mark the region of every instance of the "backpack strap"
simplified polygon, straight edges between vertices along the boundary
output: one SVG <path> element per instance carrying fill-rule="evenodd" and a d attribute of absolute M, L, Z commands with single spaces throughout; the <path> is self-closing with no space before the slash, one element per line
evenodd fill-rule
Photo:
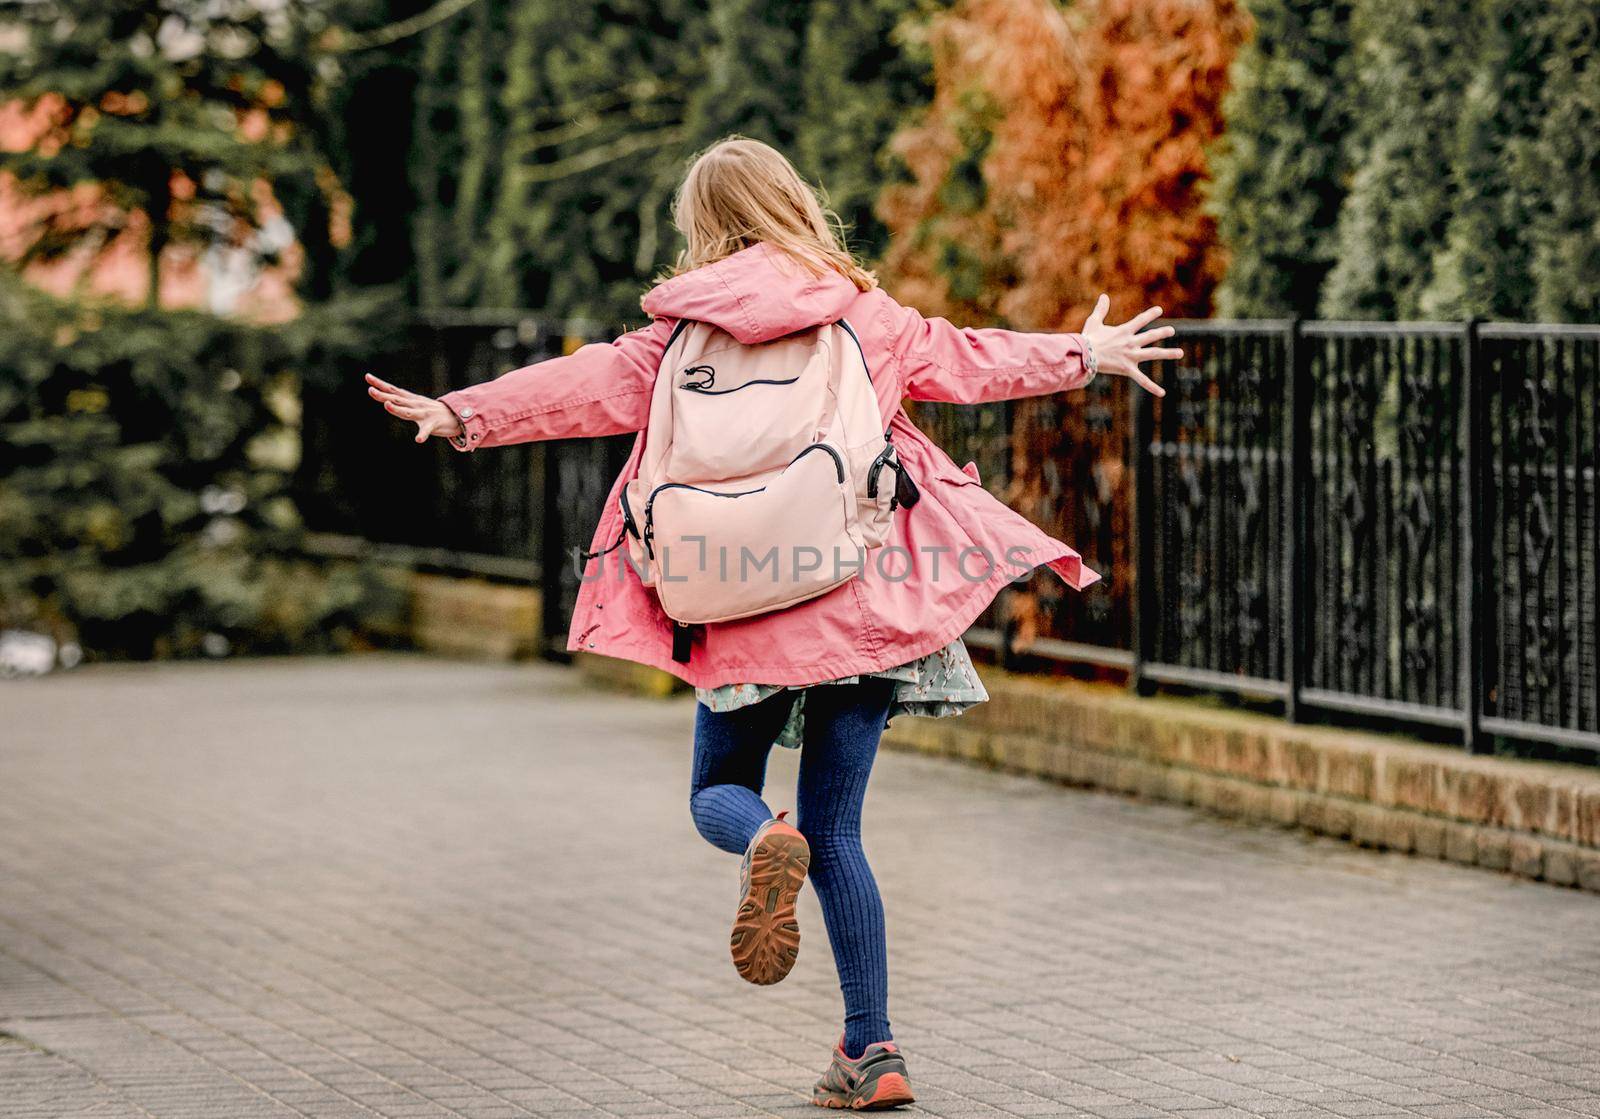
<path fill-rule="evenodd" d="M 663 351 L 662 360 L 664 362 L 667 355 L 689 324 L 691 320 L 680 318 L 675 324 Z"/>
<path fill-rule="evenodd" d="M 830 360 L 829 379 L 827 387 L 827 396 L 818 424 L 818 433 L 826 432 L 832 425 L 838 409 L 840 384 L 842 375 L 843 353 L 834 351 L 833 343 L 837 337 L 835 333 L 830 335 L 828 342 Z M 837 331 L 838 322 L 819 327 L 819 342 L 822 330 Z"/>
<path fill-rule="evenodd" d="M 673 621 L 672 661 L 687 664 L 691 659 L 692 643 L 695 631 L 704 627 L 681 622 Z"/>

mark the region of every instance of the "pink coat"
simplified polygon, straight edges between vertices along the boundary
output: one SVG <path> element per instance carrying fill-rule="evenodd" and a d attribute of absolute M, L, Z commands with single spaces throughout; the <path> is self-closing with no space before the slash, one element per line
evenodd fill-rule
<path fill-rule="evenodd" d="M 900 305 L 881 290 L 862 292 L 837 272 L 817 279 L 802 273 L 777 251 L 759 243 L 720 262 L 679 275 L 651 290 L 642 301 L 653 322 L 608 344 L 594 344 L 443 397 L 462 420 L 464 450 L 538 440 L 640 433 L 628 462 L 612 487 L 591 547 L 596 553 L 617 541 L 621 527 L 618 493 L 637 470 L 658 365 L 675 322 L 684 318 L 712 323 L 746 343 L 760 342 L 843 317 L 860 337 L 882 415 L 901 459 L 923 495 L 915 507 L 897 509 L 890 542 L 870 556 L 863 573 L 826 594 L 778 612 L 706 626 L 686 665 L 672 660 L 673 624 L 618 549 L 586 563 L 568 638 L 568 650 L 591 651 L 664 669 L 699 687 L 741 682 L 799 685 L 892 667 L 935 650 L 965 632 L 1006 583 L 1043 564 L 1080 591 L 1098 579 L 1073 549 L 1040 530 L 983 489 L 973 464 L 960 469 L 915 426 L 901 405 L 902 398 L 972 404 L 1081 388 L 1089 378 L 1082 336 L 958 328 Z"/>

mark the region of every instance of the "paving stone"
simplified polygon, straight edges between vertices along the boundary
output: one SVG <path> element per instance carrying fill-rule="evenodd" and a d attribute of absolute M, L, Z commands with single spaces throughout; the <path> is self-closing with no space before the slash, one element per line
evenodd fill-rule
<path fill-rule="evenodd" d="M 778 988 L 748 988 L 728 965 L 725 935 L 738 864 L 696 837 L 686 811 L 692 701 L 632 699 L 590 689 L 569 669 L 374 657 L 96 668 L 0 688 L 0 1116 L 274 1119 L 278 1117 L 801 1116 L 839 1027 L 840 999 L 814 897 L 802 897 L 803 949 L 794 974 Z M 867 843 L 888 908 L 893 1019 L 926 1114 L 941 1116 L 1427 1117 L 1600 1116 L 1600 898 L 1474 869 L 1216 821 L 1189 809 L 1073 790 L 929 756 L 887 753 L 880 759 L 867 804 Z M 1367 814 L 1340 815 L 1325 795 L 1282 792 L 1245 804 L 1252 814 L 1441 857 L 1510 866 L 1533 855 L 1460 824 L 1393 835 Z M 1153 734 L 1146 761 L 1113 778 L 1144 789 L 1163 758 L 1204 751 L 1237 772 L 1317 774 L 1318 759 L 1295 745 Z M 1593 814 L 1594 809 L 1466 783 L 1450 793 L 1491 822 Z M 1329 768 L 1325 788 L 1417 796 L 1423 778 L 1375 772 L 1357 758 Z M 792 807 L 795 756 L 778 751 L 770 769 L 773 808 Z M 1214 804 L 1247 795 L 1232 778 L 1211 780 Z M 1574 858 L 1571 881 L 1600 872 Z"/>

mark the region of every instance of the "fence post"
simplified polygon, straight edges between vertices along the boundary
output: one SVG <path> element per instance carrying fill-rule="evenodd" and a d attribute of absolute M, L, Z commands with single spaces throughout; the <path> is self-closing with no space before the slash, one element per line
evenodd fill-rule
<path fill-rule="evenodd" d="M 1306 720 L 1301 698 L 1307 675 L 1310 645 L 1309 580 L 1310 540 L 1311 456 L 1310 422 L 1312 389 L 1308 348 L 1303 341 L 1301 317 L 1291 319 L 1286 338 L 1288 374 L 1286 408 L 1288 424 L 1284 446 L 1288 469 L 1287 510 L 1288 527 L 1284 545 L 1284 584 L 1286 588 L 1284 657 L 1286 686 L 1285 717 L 1292 723 Z"/>
<path fill-rule="evenodd" d="M 1153 659 L 1158 605 L 1154 558 L 1156 520 L 1152 488 L 1153 455 L 1149 446 L 1155 436 L 1153 425 L 1153 396 L 1130 387 L 1130 453 L 1133 470 L 1134 531 L 1132 540 L 1134 556 L 1135 584 L 1132 602 L 1132 665 L 1129 684 L 1137 694 L 1148 695 L 1154 692 L 1154 683 L 1144 675 L 1144 665 Z"/>
<path fill-rule="evenodd" d="M 1458 601 L 1461 630 L 1459 645 L 1458 689 L 1463 710 L 1463 744 L 1470 753 L 1488 753 L 1492 744 L 1481 728 L 1485 649 L 1483 645 L 1488 628 L 1482 615 L 1488 606 L 1483 584 L 1489 520 L 1483 507 L 1484 473 L 1487 462 L 1487 390 L 1480 382 L 1486 370 L 1479 339 L 1479 318 L 1467 320 L 1462 345 L 1462 379 L 1459 422 L 1462 435 L 1463 481 L 1457 514 L 1459 541 Z"/>

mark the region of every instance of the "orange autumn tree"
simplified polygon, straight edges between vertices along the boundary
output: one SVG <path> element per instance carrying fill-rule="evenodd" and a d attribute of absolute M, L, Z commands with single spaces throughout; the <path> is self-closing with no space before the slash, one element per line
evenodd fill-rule
<path fill-rule="evenodd" d="M 878 208 L 895 236 L 882 272 L 898 293 L 923 307 L 1044 330 L 1078 324 L 1102 289 L 1125 310 L 1159 302 L 1173 315 L 1204 315 L 1225 263 L 1211 219 L 1202 211 L 1206 145 L 1220 133 L 1228 66 L 1249 30 L 1248 17 L 1236 0 L 1085 0 L 1068 8 L 1051 0 L 963 0 L 926 29 L 934 66 L 934 98 L 925 116 L 899 133 L 891 145 L 911 178 L 884 191 Z"/>
<path fill-rule="evenodd" d="M 925 28 L 933 63 L 934 97 L 924 117 L 898 133 L 891 147 L 909 175 L 880 196 L 879 212 L 894 236 L 880 270 L 889 289 L 906 302 L 962 322 L 1045 330 L 1077 329 L 1102 290 L 1111 296 L 1114 320 L 1159 303 L 1171 317 L 1206 315 L 1226 263 L 1210 217 L 1203 211 L 1206 145 L 1220 133 L 1228 67 L 1250 27 L 1238 0 L 1083 0 L 1069 7 L 1052 0 L 962 0 Z M 1103 589 L 1063 598 L 1045 581 L 1013 604 L 1015 638 L 1024 647 L 1037 634 L 1106 643 L 1126 639 L 1130 585 L 1122 397 L 1102 383 L 1081 400 L 1043 399 L 1012 404 L 1008 437 L 1010 480 L 998 490 L 1010 504 L 1074 542 L 1106 579 Z"/>
<path fill-rule="evenodd" d="M 910 179 L 884 189 L 877 209 L 893 235 L 880 272 L 901 298 L 924 309 L 969 321 L 1003 322 L 1012 293 L 1028 283 L 1015 249 L 1023 230 L 1035 224 L 1025 213 L 1052 189 L 1076 188 L 1086 147 L 1087 121 L 1075 109 L 1086 74 L 1085 60 L 1058 7 L 1047 0 L 966 0 L 933 19 L 926 29 L 933 62 L 934 98 L 923 117 L 895 134 L 890 150 L 904 164 Z"/>

